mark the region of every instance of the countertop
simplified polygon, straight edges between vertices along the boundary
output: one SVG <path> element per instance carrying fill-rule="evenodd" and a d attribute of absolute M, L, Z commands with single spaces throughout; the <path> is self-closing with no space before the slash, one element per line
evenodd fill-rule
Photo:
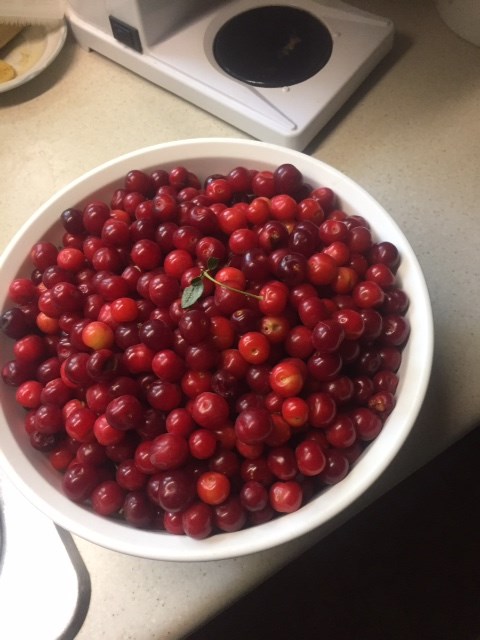
<path fill-rule="evenodd" d="M 480 266 L 477 243 L 480 236 L 480 49 L 456 36 L 442 23 L 431 0 L 394 2 L 383 0 L 355 0 L 351 4 L 391 19 L 397 27 L 394 48 L 305 151 L 340 169 L 367 189 L 393 216 L 409 239 L 423 268 L 431 296 L 435 325 L 436 344 L 431 385 L 421 414 L 408 441 L 388 472 L 380 479 L 364 499 L 366 505 L 469 431 L 480 419 L 480 325 L 478 317 Z M 2 250 L 21 223 L 58 189 L 100 163 L 137 148 L 175 139 L 216 136 L 249 138 L 246 134 L 96 54 L 82 50 L 69 35 L 61 54 L 40 76 L 0 97 L 0 246 Z M 290 544 L 247 557 L 211 563 L 167 563 L 132 558 L 74 539 L 91 576 L 92 596 L 89 611 L 77 639 L 154 640 L 182 637 L 327 534 L 325 528 Z"/>

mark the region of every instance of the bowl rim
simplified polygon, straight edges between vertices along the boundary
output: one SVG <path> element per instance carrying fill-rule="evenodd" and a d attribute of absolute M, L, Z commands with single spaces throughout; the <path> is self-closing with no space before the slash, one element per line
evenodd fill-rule
<path fill-rule="evenodd" d="M 361 186 L 343 173 L 319 159 L 275 144 L 243 139 L 214 137 L 180 140 L 151 145 L 123 154 L 88 171 L 55 193 L 25 222 L 11 239 L 0 258 L 0 275 L 13 264 L 20 265 L 18 253 L 26 244 L 25 238 L 33 234 L 33 241 L 38 240 L 35 230 L 43 227 L 45 235 L 57 223 L 61 210 L 92 199 L 92 194 L 111 191 L 111 183 L 118 184 L 128 171 L 135 168 L 148 170 L 156 166 L 167 167 L 189 162 L 192 169 L 195 162 L 218 164 L 228 160 L 235 162 L 237 158 L 254 163 L 257 168 L 272 168 L 284 162 L 297 164 L 309 183 L 311 176 L 322 176 L 313 183 L 326 185 L 339 193 L 342 206 L 347 212 L 358 204 L 375 232 L 379 220 L 393 236 L 402 256 L 402 262 L 399 272 L 407 285 L 414 284 L 416 294 L 410 302 L 411 333 L 408 346 L 409 354 L 399 386 L 398 403 L 380 435 L 375 439 L 341 482 L 326 489 L 296 512 L 276 518 L 266 523 L 231 533 L 219 533 L 203 540 L 134 528 L 124 523 L 96 515 L 86 507 L 72 502 L 61 493 L 45 472 L 50 464 L 34 450 L 25 450 L 8 425 L 10 413 L 8 402 L 1 402 L 0 428 L 3 432 L 0 449 L 0 465 L 12 481 L 25 496 L 59 526 L 91 542 L 112 550 L 144 558 L 178 561 L 198 561 L 227 559 L 266 550 L 288 542 L 324 525 L 347 508 L 377 481 L 399 451 L 413 427 L 425 397 L 431 373 L 434 343 L 433 318 L 427 285 L 418 260 L 403 232 L 387 211 Z M 2 401 L 6 396 L 7 390 L 0 389 Z M 406 384 L 409 394 L 399 394 Z M 100 177 L 102 189 L 94 188 Z M 406 373 L 413 377 L 405 382 Z M 399 414 L 405 412 L 405 421 Z"/>

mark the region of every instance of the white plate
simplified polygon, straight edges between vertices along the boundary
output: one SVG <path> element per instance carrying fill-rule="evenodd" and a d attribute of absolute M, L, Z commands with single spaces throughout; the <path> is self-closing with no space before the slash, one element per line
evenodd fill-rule
<path fill-rule="evenodd" d="M 0 51 L 0 57 L 12 66 L 16 72 L 16 77 L 9 81 L 0 84 L 0 94 L 23 84 L 40 74 L 56 57 L 64 45 L 67 33 L 67 23 L 63 20 L 47 25 L 33 25 L 25 27 L 22 32 Z"/>

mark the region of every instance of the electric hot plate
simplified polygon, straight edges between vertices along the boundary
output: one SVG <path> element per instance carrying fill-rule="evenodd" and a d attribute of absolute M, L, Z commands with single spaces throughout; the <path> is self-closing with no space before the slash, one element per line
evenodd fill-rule
<path fill-rule="evenodd" d="M 230 76 L 253 86 L 274 88 L 291 86 L 310 79 L 322 69 L 331 57 L 333 45 L 331 34 L 323 23 L 309 12 L 296 7 L 276 5 L 260 7 L 241 12 L 228 20 L 218 31 L 213 42 L 213 51 L 216 62 Z"/>

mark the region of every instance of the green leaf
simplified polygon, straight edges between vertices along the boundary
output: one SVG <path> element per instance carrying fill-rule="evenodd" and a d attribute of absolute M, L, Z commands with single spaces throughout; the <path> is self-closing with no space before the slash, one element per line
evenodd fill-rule
<path fill-rule="evenodd" d="M 209 257 L 207 261 L 207 270 L 210 271 L 215 271 L 218 266 L 219 262 L 217 258 L 213 257 Z"/>
<path fill-rule="evenodd" d="M 181 300 L 181 304 L 182 308 L 187 308 L 193 305 L 201 296 L 203 292 L 204 288 L 203 279 L 199 277 L 192 280 L 191 284 L 183 290 Z"/>

